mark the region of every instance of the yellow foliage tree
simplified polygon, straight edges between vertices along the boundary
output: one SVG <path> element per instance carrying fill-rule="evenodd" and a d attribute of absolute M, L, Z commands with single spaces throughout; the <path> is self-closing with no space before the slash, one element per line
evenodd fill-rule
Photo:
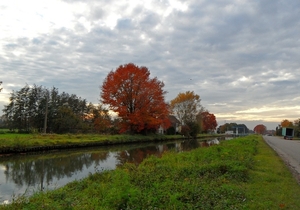
<path fill-rule="evenodd" d="M 184 93 L 179 93 L 175 99 L 171 100 L 170 105 L 171 110 L 172 112 L 178 119 L 182 125 L 185 125 L 190 122 L 195 122 L 197 114 L 201 111 L 202 107 L 200 103 L 201 100 L 199 95 L 196 94 L 192 91 L 187 91 Z"/>

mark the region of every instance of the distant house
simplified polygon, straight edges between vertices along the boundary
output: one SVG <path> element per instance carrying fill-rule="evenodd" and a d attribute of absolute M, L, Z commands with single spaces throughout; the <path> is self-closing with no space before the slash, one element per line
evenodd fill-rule
<path fill-rule="evenodd" d="M 233 135 L 235 133 L 232 131 L 226 131 L 225 134 L 228 135 Z"/>
<path fill-rule="evenodd" d="M 181 132 L 181 125 L 179 120 L 173 115 L 169 115 L 169 119 L 171 123 L 171 127 L 174 127 L 176 132 L 176 133 Z"/>
<path fill-rule="evenodd" d="M 169 115 L 169 119 L 171 124 L 170 127 L 173 127 L 175 129 L 175 133 L 173 134 L 180 132 L 181 132 L 181 127 L 180 122 L 175 116 L 171 115 Z M 165 129 L 161 126 L 160 126 L 157 131 L 157 133 L 162 134 L 166 133 L 166 129 Z"/>

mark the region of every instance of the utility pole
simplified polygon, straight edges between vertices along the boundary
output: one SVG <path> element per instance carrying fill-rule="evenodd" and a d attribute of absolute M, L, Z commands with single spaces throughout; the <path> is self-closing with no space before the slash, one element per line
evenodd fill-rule
<path fill-rule="evenodd" d="M 43 133 L 46 134 L 47 125 L 47 121 L 48 109 L 48 101 L 49 99 L 48 98 L 49 94 L 48 96 L 48 92 L 47 90 L 46 101 L 45 115 L 44 122 L 44 126 Z"/>

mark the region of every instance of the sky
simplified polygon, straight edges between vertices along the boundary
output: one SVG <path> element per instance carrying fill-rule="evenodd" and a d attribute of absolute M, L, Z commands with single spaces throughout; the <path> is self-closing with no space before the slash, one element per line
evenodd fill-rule
<path fill-rule="evenodd" d="M 215 115 L 219 125 L 232 122 L 245 124 L 250 130 L 259 124 L 264 124 L 269 129 L 274 129 L 284 118 L 293 121 L 300 118 L 300 0 L 217 0 L 213 1 L 207 0 L 94 0 L 83 1 L 79 0 L 0 0 L 0 79 L 3 83 L 0 95 L 0 115 L 5 105 L 9 104 L 9 97 L 13 90 L 18 91 L 27 84 L 58 88 L 59 92 L 74 94 L 98 105 L 100 99 L 100 88 L 107 74 L 121 65 L 129 63 L 147 67 L 151 73 L 150 78 L 156 77 L 165 84 L 166 102 L 172 101 L 179 93 L 191 91 L 200 96 L 202 105 L 211 113 Z"/>

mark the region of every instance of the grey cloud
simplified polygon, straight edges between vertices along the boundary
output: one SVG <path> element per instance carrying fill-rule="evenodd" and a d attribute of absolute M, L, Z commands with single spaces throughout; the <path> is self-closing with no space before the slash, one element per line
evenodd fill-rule
<path fill-rule="evenodd" d="M 90 15 L 90 16 L 92 19 L 93 20 L 97 20 L 102 19 L 105 15 L 105 10 L 104 12 L 103 8 L 99 7 L 95 7 L 93 8 L 92 9 Z"/>
<path fill-rule="evenodd" d="M 125 30 L 123 29 L 128 30 L 133 29 L 134 26 L 133 25 L 131 20 L 129 19 L 120 19 L 122 20 L 118 20 L 117 27 L 117 29 L 121 30 Z"/>
<path fill-rule="evenodd" d="M 94 103 L 98 103 L 100 91 L 99 87 L 110 70 L 114 70 L 121 64 L 132 62 L 140 66 L 148 67 L 152 75 L 165 82 L 166 98 L 168 102 L 176 97 L 179 92 L 193 91 L 201 97 L 203 105 L 211 112 L 231 114 L 236 120 L 248 114 L 239 115 L 235 113 L 253 107 L 261 107 L 265 105 L 276 106 L 292 106 L 300 101 L 290 101 L 286 99 L 299 97 L 300 82 L 299 59 L 300 2 L 291 0 L 289 4 L 283 1 L 244 1 L 240 4 L 233 1 L 188 1 L 188 11 L 179 11 L 175 10 L 166 17 L 160 16 L 158 12 L 138 5 L 132 9 L 132 14 L 125 13 L 126 5 L 122 7 L 117 5 L 117 1 L 98 2 L 94 1 L 87 2 L 81 1 L 89 5 L 88 14 L 76 14 L 73 28 L 58 28 L 47 34 L 38 34 L 32 38 L 4 38 L 0 44 L 4 43 L 0 52 L 0 71 L 3 76 L 4 83 L 16 83 L 20 86 L 34 83 L 49 87 L 56 86 L 59 90 L 76 94 Z M 112 7 L 119 10 L 120 17 L 114 30 L 101 25 L 97 22 L 107 17 L 110 13 Z M 91 25 L 90 31 L 77 20 L 83 16 Z M 165 0 L 155 7 L 160 9 L 167 8 L 167 4 Z M 283 75 L 290 75 L 286 79 Z M 16 56 L 16 52 L 22 53 Z M 287 112 L 287 117 L 291 117 Z"/>

